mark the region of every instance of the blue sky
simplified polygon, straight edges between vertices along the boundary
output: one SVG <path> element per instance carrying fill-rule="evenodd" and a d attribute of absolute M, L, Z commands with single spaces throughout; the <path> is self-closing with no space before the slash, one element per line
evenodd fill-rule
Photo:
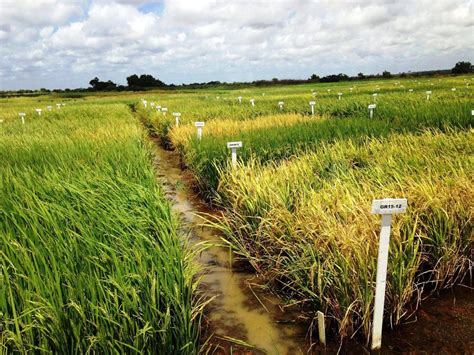
<path fill-rule="evenodd" d="M 369 1 L 251 0 L 113 0 L 0 0 L 0 90 L 27 88 L 65 88 L 86 87 L 93 77 L 125 84 L 125 78 L 132 74 L 149 73 L 168 83 L 206 82 L 211 80 L 230 81 L 249 81 L 258 79 L 285 78 L 307 78 L 313 73 L 324 75 L 342 72 L 348 74 L 371 73 L 450 68 L 459 60 L 474 61 L 474 20 L 472 0 L 409 0 L 405 1 L 385 0 Z"/>

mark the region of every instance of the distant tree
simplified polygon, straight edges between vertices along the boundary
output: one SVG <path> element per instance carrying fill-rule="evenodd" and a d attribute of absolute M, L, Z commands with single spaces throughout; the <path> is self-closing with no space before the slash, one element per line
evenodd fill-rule
<path fill-rule="evenodd" d="M 364 79 L 365 77 L 365 75 L 361 72 L 359 73 L 358 73 L 357 77 L 360 79 Z"/>
<path fill-rule="evenodd" d="M 99 91 L 114 90 L 117 88 L 117 84 L 111 81 L 110 80 L 106 82 L 104 81 L 100 81 L 98 77 L 93 78 L 89 83 L 92 88 L 92 90 Z"/>
<path fill-rule="evenodd" d="M 391 78 L 392 76 L 390 72 L 386 70 L 384 72 L 383 70 L 382 77 L 385 78 Z"/>
<path fill-rule="evenodd" d="M 466 62 L 460 61 L 462 62 L 457 62 L 451 71 L 454 74 L 464 74 L 473 72 L 473 67 L 470 62 Z"/>
<path fill-rule="evenodd" d="M 279 79 L 277 78 L 272 78 L 272 82 L 274 83 L 278 83 Z"/>
<path fill-rule="evenodd" d="M 129 87 L 133 89 L 147 88 L 154 87 L 161 87 L 166 86 L 166 84 L 158 79 L 155 78 L 151 75 L 147 74 L 143 74 L 138 77 L 138 75 L 134 74 L 128 77 L 127 78 L 127 82 Z"/>
<path fill-rule="evenodd" d="M 319 82 L 337 82 L 342 81 L 349 80 L 349 76 L 345 74 L 341 73 L 336 75 L 334 74 L 330 75 L 320 78 Z"/>
<path fill-rule="evenodd" d="M 95 88 L 99 85 L 98 84 L 100 81 L 98 77 L 93 78 L 89 83 L 91 87 L 92 86 L 93 89 L 97 89 Z"/>
<path fill-rule="evenodd" d="M 314 74 L 313 73 L 309 79 L 310 82 L 317 82 L 321 79 L 320 78 L 318 75 Z"/>
<path fill-rule="evenodd" d="M 139 86 L 139 77 L 135 74 L 132 75 L 126 78 L 128 86 L 130 87 Z"/>

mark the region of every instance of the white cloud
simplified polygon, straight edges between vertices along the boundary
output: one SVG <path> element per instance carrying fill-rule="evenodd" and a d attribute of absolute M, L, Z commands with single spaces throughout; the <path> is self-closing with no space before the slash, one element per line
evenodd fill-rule
<path fill-rule="evenodd" d="M 150 73 L 167 82 L 186 82 L 220 80 L 230 81 L 277 77 L 307 77 L 312 74 L 372 72 L 441 68 L 448 68 L 458 60 L 473 60 L 474 46 L 472 39 L 474 20 L 471 0 L 370 1 L 250 0 L 241 1 L 221 0 L 72 0 L 68 1 L 52 0 L 19 1 L 1 0 L 0 5 L 0 89 L 27 87 L 87 86 L 92 77 L 123 82 L 126 75 L 134 73 Z M 157 6 L 161 9 L 158 13 L 151 11 Z"/>

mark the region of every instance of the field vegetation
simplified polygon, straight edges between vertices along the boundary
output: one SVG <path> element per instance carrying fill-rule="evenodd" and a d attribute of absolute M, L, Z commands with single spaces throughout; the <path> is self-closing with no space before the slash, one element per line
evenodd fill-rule
<path fill-rule="evenodd" d="M 199 306 L 193 302 L 194 270 L 191 252 L 177 233 L 177 222 L 155 179 L 149 146 L 141 128 L 132 116 L 127 106 L 122 104 L 72 104 L 38 116 L 32 113 L 37 104 L 20 99 L 10 110 L 2 114 L 3 121 L 0 128 L 0 352 L 142 353 L 147 352 L 170 353 L 195 353 L 197 349 Z M 17 115 L 20 108 L 31 114 L 23 125 Z"/>
<path fill-rule="evenodd" d="M 177 149 L 183 166 L 192 172 L 198 193 L 224 213 L 219 219 L 209 217 L 209 223 L 222 231 L 228 245 L 290 304 L 299 304 L 303 313 L 313 321 L 317 310 L 325 312 L 331 328 L 342 338 L 358 334 L 368 340 L 371 327 L 380 218 L 369 213 L 373 198 L 407 197 L 408 213 L 393 218 L 385 312 L 386 325 L 400 324 L 423 297 L 460 283 L 473 284 L 474 161 L 472 76 L 331 83 L 231 89 L 167 90 L 130 93 L 85 94 L 80 97 L 41 96 L 36 98 L 13 98 L 0 100 L 0 266 L 0 349 L 8 351 L 83 352 L 132 352 L 195 353 L 199 351 L 199 323 L 202 305 L 196 298 L 196 270 L 191 249 L 177 231 L 179 224 L 155 179 L 149 145 L 139 121 L 169 149 Z M 231 165 L 228 141 L 242 141 L 236 166 Z M 197 139 L 195 121 L 205 122 L 202 139 Z M 376 103 L 374 116 L 370 119 L 367 105 Z M 22 125 L 18 112 L 26 112 L 26 123 Z M 181 112 L 178 126 L 172 113 Z M 309 102 L 315 101 L 313 116 Z M 39 117 L 34 108 L 44 109 Z M 57 110 L 56 103 L 66 103 Z"/>
<path fill-rule="evenodd" d="M 178 127 L 172 115 L 163 115 L 140 103 L 136 106 L 140 116 L 152 132 L 161 137 L 165 145 L 178 150 L 184 165 L 194 173 L 197 188 L 204 197 L 224 210 L 224 218 L 209 222 L 225 232 L 227 242 L 289 302 L 302 304 L 312 318 L 317 310 L 324 310 L 341 338 L 360 333 L 368 340 L 371 326 L 380 217 L 369 214 L 372 198 L 407 197 L 409 202 L 408 213 L 395 218 L 391 243 L 385 320 L 393 325 L 400 323 L 424 296 L 462 282 L 472 283 L 473 251 L 473 205 L 469 197 L 473 195 L 474 169 L 473 119 L 472 76 L 415 81 L 409 80 L 330 84 L 284 88 L 266 88 L 218 93 L 201 97 L 185 96 L 180 102 L 177 97 L 147 98 L 182 114 Z M 238 166 L 232 166 L 226 144 L 230 141 L 243 141 L 243 147 L 238 150 Z M 196 136 L 195 121 L 206 121 L 201 141 Z M 377 104 L 373 119 L 369 117 L 368 106 L 371 102 Z M 316 101 L 314 117 L 308 103 L 312 100 Z M 255 98 L 255 107 L 250 106 L 249 98 Z M 278 105 L 279 100 L 285 102 L 282 110 Z M 242 104 L 236 99 L 242 95 Z"/>

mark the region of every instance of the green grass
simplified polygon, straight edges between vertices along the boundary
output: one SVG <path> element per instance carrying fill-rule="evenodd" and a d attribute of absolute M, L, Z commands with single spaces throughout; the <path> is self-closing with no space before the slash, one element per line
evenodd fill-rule
<path fill-rule="evenodd" d="M 198 350 L 198 307 L 193 300 L 194 283 L 192 255 L 177 233 L 177 223 L 155 179 L 149 146 L 140 128 L 125 105 L 112 104 L 94 105 L 69 106 L 21 125 L 19 120 L 8 121 L 0 131 L 0 349 L 9 352 L 15 351 L 121 353 L 125 352 L 194 353 Z"/>

